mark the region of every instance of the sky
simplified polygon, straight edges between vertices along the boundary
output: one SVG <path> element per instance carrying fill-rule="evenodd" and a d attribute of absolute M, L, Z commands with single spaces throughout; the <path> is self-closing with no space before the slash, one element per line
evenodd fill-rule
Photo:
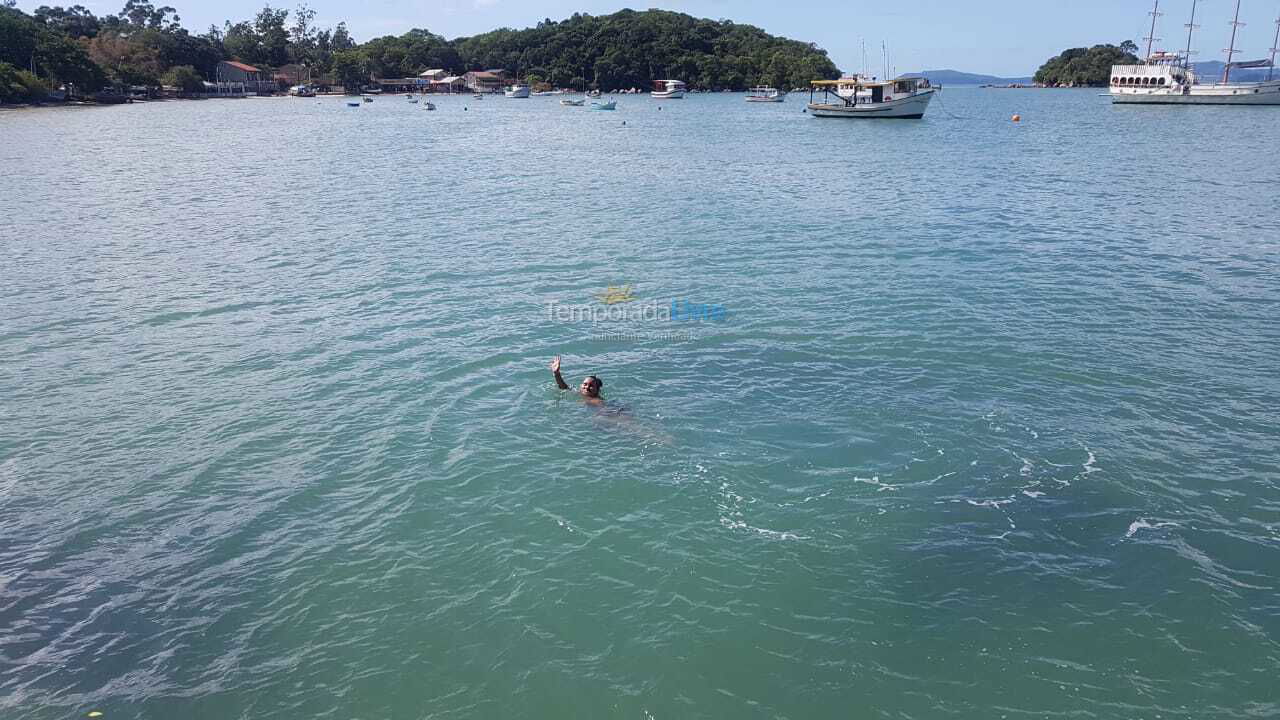
<path fill-rule="evenodd" d="M 1029 76 L 1046 60 L 1067 48 L 1133 40 L 1143 46 L 1150 27 L 1151 0 L 1073 0 L 1069 4 L 1047 0 L 901 0 L 894 2 L 863 0 L 583 0 L 366 0 L 358 4 L 333 0 L 308 0 L 322 28 L 344 21 L 358 42 L 419 27 L 451 39 L 502 27 L 527 28 L 544 19 L 562 20 L 577 11 L 600 16 L 628 7 L 638 10 L 654 7 L 755 25 L 770 33 L 817 44 L 826 50 L 838 67 L 846 72 L 862 70 L 862 44 L 865 39 L 869 70 L 882 74 L 881 43 L 886 43 L 892 72 L 950 69 L 1009 77 Z M 151 0 L 157 5 L 175 5 L 185 27 L 201 33 L 210 25 L 250 18 L 262 7 L 264 0 Z M 1242 29 L 1237 45 L 1246 51 L 1236 59 L 1264 57 L 1272 45 L 1280 0 L 1246 0 L 1241 11 Z M 1232 0 L 1199 0 L 1198 61 L 1220 59 L 1229 42 Z M 1167 39 L 1156 47 L 1184 48 L 1191 0 L 1162 0 L 1156 36 Z M 77 0 L 98 15 L 119 12 L 124 0 Z M 19 7 L 29 12 L 52 0 L 19 0 Z M 300 0 L 274 0 L 274 6 L 293 8 Z"/>

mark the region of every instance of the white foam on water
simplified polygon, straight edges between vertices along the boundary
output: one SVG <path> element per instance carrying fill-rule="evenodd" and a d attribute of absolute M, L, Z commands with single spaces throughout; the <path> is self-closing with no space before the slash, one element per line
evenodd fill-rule
<path fill-rule="evenodd" d="M 1082 475 L 1087 475 L 1098 470 L 1102 469 L 1095 466 L 1096 458 L 1093 452 L 1086 446 L 1083 446 L 1088 456 L 1086 462 L 1082 465 L 1083 470 Z"/>
<path fill-rule="evenodd" d="M 752 526 L 744 521 L 738 520 L 731 520 L 722 516 L 720 520 L 721 525 L 732 530 L 748 530 L 769 538 L 779 540 L 807 540 L 812 539 L 808 536 L 802 536 L 791 532 L 774 530 Z"/>
<path fill-rule="evenodd" d="M 1157 529 L 1167 527 L 1180 527 L 1177 523 L 1170 521 L 1156 521 L 1146 518 L 1139 518 L 1130 524 L 1124 538 L 1131 538 L 1139 531 L 1143 529 Z"/>
<path fill-rule="evenodd" d="M 1035 499 L 1047 495 L 1044 492 L 1024 489 L 1025 490 L 1021 490 L 1022 494 L 1030 498 Z"/>

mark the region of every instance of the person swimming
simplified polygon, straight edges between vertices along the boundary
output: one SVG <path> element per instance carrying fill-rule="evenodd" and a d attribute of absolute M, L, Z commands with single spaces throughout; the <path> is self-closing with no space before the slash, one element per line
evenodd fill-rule
<path fill-rule="evenodd" d="M 594 375 L 590 375 L 583 379 L 578 389 L 581 396 L 588 402 L 594 404 L 603 404 L 604 400 L 600 396 L 600 391 L 603 386 L 603 381 Z M 557 355 L 549 365 L 558 388 L 562 390 L 567 390 L 571 387 L 565 382 L 561 374 L 561 357 Z"/>

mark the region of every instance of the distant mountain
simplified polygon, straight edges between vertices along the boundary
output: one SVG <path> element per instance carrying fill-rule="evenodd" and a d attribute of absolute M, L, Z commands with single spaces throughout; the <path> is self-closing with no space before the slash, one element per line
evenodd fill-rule
<path fill-rule="evenodd" d="M 932 83 L 947 85 L 1013 84 L 1014 83 L 1029 84 L 1033 80 L 1030 76 L 1013 78 L 963 72 L 947 69 L 945 70 L 928 70 L 913 74 L 926 76 Z"/>

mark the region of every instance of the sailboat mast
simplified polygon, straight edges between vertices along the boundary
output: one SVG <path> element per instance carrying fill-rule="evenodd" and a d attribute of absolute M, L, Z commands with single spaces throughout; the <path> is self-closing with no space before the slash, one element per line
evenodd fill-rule
<path fill-rule="evenodd" d="M 1192 39 L 1194 31 L 1198 27 L 1195 23 L 1196 10 L 1197 6 L 1197 0 L 1193 0 L 1191 15 L 1191 20 L 1186 26 L 1188 30 L 1188 35 L 1186 53 L 1184 60 L 1184 67 L 1190 68 L 1191 64 L 1190 60 L 1192 53 Z"/>
<path fill-rule="evenodd" d="M 1162 15 L 1159 11 L 1159 0 L 1155 0 L 1154 9 L 1150 14 L 1152 18 L 1151 28 L 1148 37 L 1144 38 L 1148 43 L 1146 55 L 1146 59 L 1150 60 L 1153 48 L 1153 42 L 1158 39 L 1154 37 L 1155 28 L 1158 17 Z"/>
<path fill-rule="evenodd" d="M 1237 36 L 1238 28 L 1244 24 L 1238 21 L 1239 14 L 1240 0 L 1237 0 L 1234 19 L 1232 23 L 1232 32 L 1230 46 L 1226 51 L 1227 57 L 1227 62 L 1224 70 L 1223 83 L 1229 83 L 1229 77 L 1234 55 L 1238 52 L 1235 48 L 1234 44 Z"/>
<path fill-rule="evenodd" d="M 1275 64 L 1276 56 L 1279 51 L 1280 53 L 1280 18 L 1276 20 L 1277 29 L 1271 52 L 1271 66 L 1268 72 L 1268 83 L 1272 80 Z"/>
<path fill-rule="evenodd" d="M 884 74 L 881 79 L 888 80 L 888 70 L 887 51 L 887 47 L 884 41 L 882 39 L 882 57 L 884 69 Z"/>

